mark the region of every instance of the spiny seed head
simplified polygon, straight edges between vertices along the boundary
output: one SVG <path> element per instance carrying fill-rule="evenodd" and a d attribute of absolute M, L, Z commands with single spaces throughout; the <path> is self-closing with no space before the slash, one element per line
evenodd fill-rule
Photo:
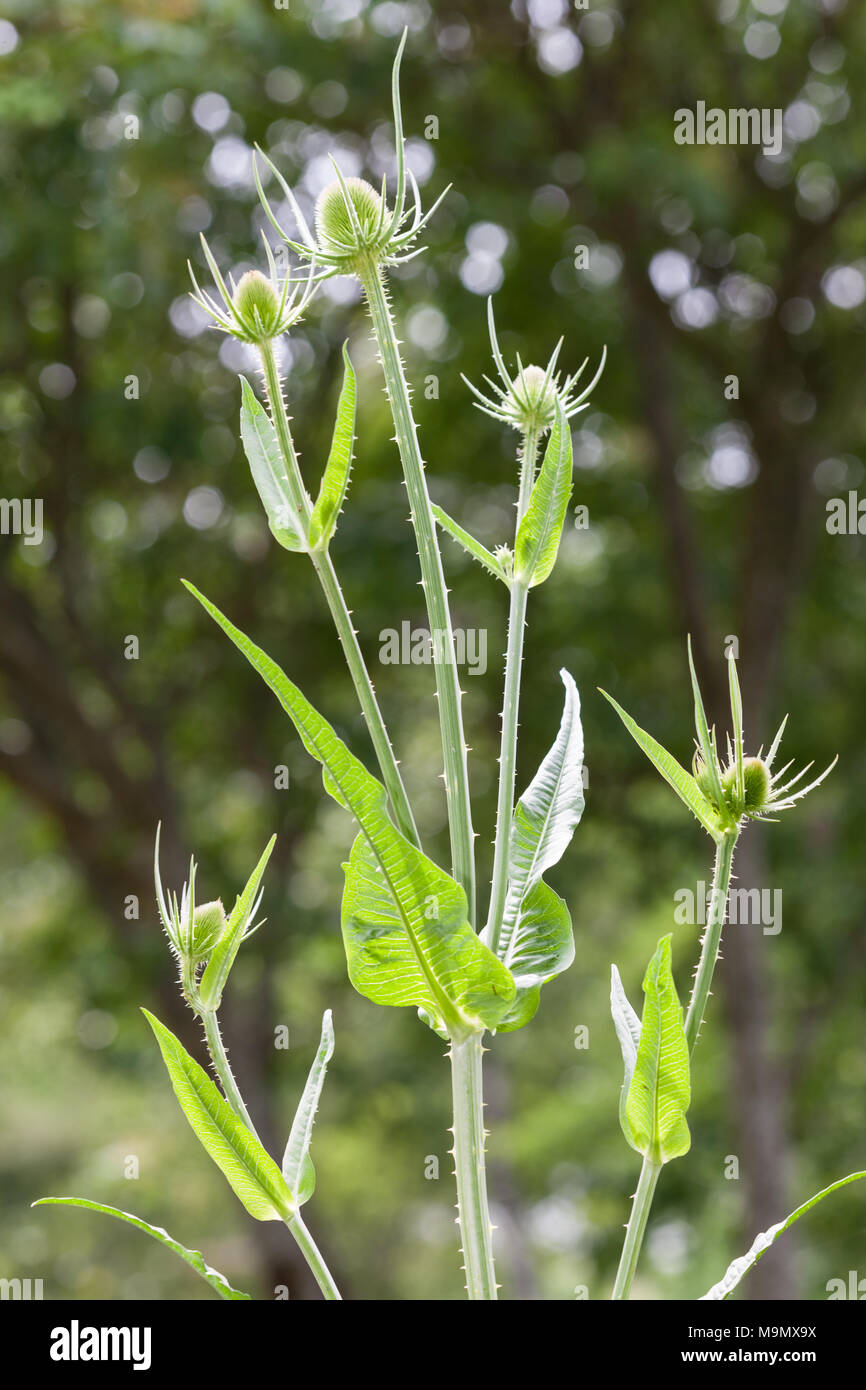
<path fill-rule="evenodd" d="M 383 222 L 387 220 L 387 209 L 383 218 L 382 197 L 366 180 L 352 176 L 341 183 L 336 180 L 325 187 L 317 200 L 315 212 L 315 224 L 317 240 L 330 255 L 344 260 L 347 267 L 352 267 L 360 253 L 374 251 L 381 237 Z M 352 210 L 347 205 L 347 197 Z"/>
<path fill-rule="evenodd" d="M 226 924 L 226 916 L 222 901 L 218 899 L 196 907 L 193 914 L 192 955 L 194 960 L 199 961 L 209 957 L 224 932 Z"/>
<path fill-rule="evenodd" d="M 771 774 L 763 760 L 757 757 L 749 757 L 744 760 L 743 768 L 744 776 L 744 804 L 747 812 L 761 810 L 770 798 L 771 782 Z"/>
<path fill-rule="evenodd" d="M 251 342 L 265 342 L 279 335 L 281 308 L 280 297 L 269 279 L 256 270 L 249 270 L 242 276 L 235 290 L 232 301 L 235 310 Z"/>
<path fill-rule="evenodd" d="M 743 801 L 738 813 L 744 812 L 750 814 L 761 811 L 771 798 L 771 773 L 766 764 L 759 757 L 748 757 L 743 759 L 744 794 Z M 738 808 L 734 804 L 736 798 L 737 778 L 736 764 L 732 764 L 722 772 L 722 788 L 729 806 L 736 812 Z"/>

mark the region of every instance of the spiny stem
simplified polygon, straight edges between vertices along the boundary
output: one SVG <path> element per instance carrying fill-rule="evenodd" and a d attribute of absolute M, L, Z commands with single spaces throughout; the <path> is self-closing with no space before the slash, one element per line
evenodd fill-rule
<path fill-rule="evenodd" d="M 298 1211 L 293 1218 L 284 1218 L 285 1223 L 300 1249 L 326 1300 L 331 1301 L 342 1301 L 340 1292 L 312 1236 Z"/>
<path fill-rule="evenodd" d="M 235 1080 L 221 1036 L 216 1011 L 199 1008 L 198 1012 L 204 1024 L 208 1048 L 216 1073 L 221 1084 L 227 1101 L 237 1116 L 261 1145 L 261 1140 L 252 1121 Z M 333 1278 L 316 1244 L 298 1212 L 293 1217 L 284 1217 L 284 1222 L 295 1240 L 326 1299 L 335 1300 L 341 1297 Z"/>
<path fill-rule="evenodd" d="M 395 331 L 379 266 L 371 258 L 361 263 L 358 273 L 370 312 L 390 402 L 418 548 L 424 590 L 433 644 L 435 673 L 442 740 L 453 872 L 466 893 L 470 923 L 475 923 L 475 881 L 474 850 L 466 747 L 462 720 L 461 697 L 448 599 L 438 542 L 409 393 Z"/>
<path fill-rule="evenodd" d="M 734 850 L 739 832 L 736 828 L 726 833 L 717 844 L 708 918 L 692 994 L 684 1027 L 685 1035 L 690 1054 L 694 1052 L 709 995 L 726 916 Z M 627 1299 L 640 1254 L 643 1240 L 661 1167 L 645 1157 L 624 1244 L 612 1299 Z"/>
<path fill-rule="evenodd" d="M 216 1010 L 200 1009 L 200 1016 L 204 1025 L 208 1048 L 216 1073 L 222 1085 L 226 1099 L 236 1114 L 260 1143 L 261 1141 L 243 1100 L 233 1074 L 221 1035 Z"/>
<path fill-rule="evenodd" d="M 685 1024 L 685 1034 L 690 1053 L 694 1051 L 704 1015 L 719 951 L 723 927 L 726 917 L 734 849 L 738 836 L 738 829 L 725 834 L 722 840 L 717 844 L 708 920 L 703 939 L 701 953 Z"/>
<path fill-rule="evenodd" d="M 525 584 L 512 580 L 510 587 L 508 634 L 501 730 L 497 814 L 492 887 L 486 930 L 486 939 L 491 950 L 496 953 L 507 894 L 510 840 L 513 817 L 519 704 L 528 590 Z M 539 431 L 533 430 L 524 435 L 522 444 L 520 484 L 515 535 L 525 514 L 534 480 Z"/>
<path fill-rule="evenodd" d="M 645 1156 L 627 1230 L 612 1296 L 612 1300 L 624 1300 L 628 1298 L 639 1258 L 656 1186 L 662 1167 Z"/>
<path fill-rule="evenodd" d="M 329 552 L 311 551 L 310 556 L 330 610 L 367 725 L 385 785 L 399 829 L 416 847 L 420 842 L 412 812 L 369 673 L 359 646 L 356 633 Z M 300 518 L 304 536 L 308 535 L 311 511 L 290 429 L 272 342 L 268 340 L 259 347 L 270 411 L 285 464 L 293 504 Z"/>
<path fill-rule="evenodd" d="M 452 1074 L 454 1154 L 459 1220 L 465 1266 L 467 1292 L 470 1300 L 496 1300 L 497 1294 L 492 1245 L 492 1228 L 489 1214 L 486 1181 L 482 1086 L 482 1038 L 476 1034 L 459 1042 L 452 1042 L 450 1053 Z"/>

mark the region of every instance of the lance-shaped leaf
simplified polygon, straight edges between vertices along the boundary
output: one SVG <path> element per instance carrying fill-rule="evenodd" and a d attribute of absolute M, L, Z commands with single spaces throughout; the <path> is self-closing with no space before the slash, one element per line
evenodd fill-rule
<path fill-rule="evenodd" d="M 626 1136 L 634 1148 L 657 1164 L 663 1164 L 688 1152 L 691 1140 L 685 1116 L 690 1102 L 690 1080 L 689 1053 L 683 1026 L 683 1013 L 672 976 L 671 963 L 671 934 L 661 939 L 646 972 L 643 984 L 645 998 L 636 1057 L 626 1100 L 624 1114 Z"/>
<path fill-rule="evenodd" d="M 727 658 L 729 666 L 729 686 L 732 720 L 732 730 L 734 742 L 734 753 L 736 772 L 736 797 L 738 805 L 743 805 L 745 798 L 744 753 L 743 711 L 742 699 L 735 657 L 730 653 Z"/>
<path fill-rule="evenodd" d="M 205 1008 L 217 1010 L 220 1006 L 223 990 L 254 910 L 260 883 L 274 846 L 276 838 L 275 834 L 270 840 L 243 891 L 237 900 L 222 935 L 213 951 L 200 983 L 199 994 Z"/>
<path fill-rule="evenodd" d="M 255 485 L 263 505 L 271 532 L 282 546 L 291 551 L 304 551 L 308 548 L 303 532 L 303 523 L 294 505 L 284 463 L 276 433 L 267 413 L 256 397 L 247 380 L 241 376 L 242 404 L 240 420 L 241 438 Z"/>
<path fill-rule="evenodd" d="M 186 1051 L 180 1042 L 162 1023 L 146 1010 L 142 1010 L 155 1035 L 177 1098 L 191 1127 L 205 1149 L 220 1169 L 249 1213 L 258 1220 L 280 1220 L 291 1216 L 295 1210 L 292 1194 L 276 1165 L 255 1137 L 238 1118 L 201 1067 Z"/>
<path fill-rule="evenodd" d="M 857 1171 L 835 1182 L 815 1195 L 789 1215 L 785 1220 L 772 1226 L 766 1231 L 759 1233 L 748 1252 L 732 1262 L 722 1279 L 709 1290 L 699 1301 L 719 1301 L 727 1299 L 745 1275 L 780 1236 L 801 1217 L 830 1194 L 855 1181 L 866 1178 L 866 1171 Z"/>
<path fill-rule="evenodd" d="M 433 505 L 432 510 L 437 523 L 449 535 L 473 558 L 485 568 L 496 578 L 507 584 L 508 578 L 501 564 L 494 554 L 460 525 L 438 505 Z"/>
<path fill-rule="evenodd" d="M 572 488 L 572 444 L 568 424 L 557 401 L 555 419 L 539 474 L 532 489 L 526 512 L 519 525 L 515 546 L 515 573 L 518 580 L 532 588 L 547 579 L 555 563 Z"/>
<path fill-rule="evenodd" d="M 641 1024 L 626 995 L 616 965 L 611 965 L 611 990 L 610 995 L 611 1011 L 622 1054 L 624 1066 L 624 1079 L 620 1096 L 619 1112 L 621 1127 L 628 1143 L 639 1152 L 626 1119 L 626 1103 L 637 1058 L 641 1029 Z"/>
<path fill-rule="evenodd" d="M 355 435 L 356 401 L 356 379 L 345 343 L 343 347 L 344 379 L 338 403 L 336 421 L 329 455 L 311 517 L 309 532 L 310 549 L 326 549 L 335 531 L 338 517 L 344 503 L 350 475 Z"/>
<path fill-rule="evenodd" d="M 499 1027 L 518 1028 L 517 1017 L 527 1021 L 537 1006 L 537 988 L 570 965 L 575 953 L 569 911 L 554 892 L 540 886 L 543 873 L 558 862 L 568 845 L 584 809 L 582 773 L 583 743 L 579 696 L 573 678 L 564 669 L 559 672 L 565 687 L 564 711 L 556 738 L 514 811 L 509 849 L 508 885 L 502 923 L 496 941 L 497 956 L 510 968 L 518 988 L 516 1006 Z M 526 1014 L 520 1001 L 534 994 L 534 1007 Z M 490 945 L 493 924 L 481 935 Z"/>
<path fill-rule="evenodd" d="M 162 1228 L 150 1224 L 131 1214 L 110 1206 L 85 1199 L 49 1197 L 35 1201 L 31 1206 L 53 1205 L 84 1209 L 108 1215 L 127 1223 L 148 1235 L 171 1250 L 189 1265 L 225 1300 L 250 1300 L 250 1295 L 234 1289 L 220 1272 L 208 1265 L 200 1252 L 188 1249 L 175 1240 Z"/>
<path fill-rule="evenodd" d="M 723 806 L 725 802 L 718 763 L 718 758 L 714 734 L 711 738 L 694 662 L 690 635 L 687 640 L 688 657 L 694 702 L 695 725 L 712 794 L 717 806 Z"/>
<path fill-rule="evenodd" d="M 323 1016 L 320 1043 L 292 1124 L 282 1163 L 282 1174 L 298 1206 L 308 1201 L 315 1189 L 315 1170 L 309 1154 L 313 1127 L 328 1064 L 334 1052 L 334 1034 L 331 1011 L 327 1010 Z"/>
<path fill-rule="evenodd" d="M 373 891 L 372 865 L 379 875 L 376 914 L 394 913 L 405 937 L 404 949 L 389 963 L 389 952 L 385 949 L 376 974 L 375 991 L 379 995 L 382 975 L 389 970 L 398 993 L 407 952 L 416 969 L 409 995 L 393 1001 L 427 1007 L 432 999 L 435 1007 L 430 1010 L 453 1038 L 494 1026 L 514 996 L 515 985 L 510 972 L 476 936 L 468 920 L 465 894 L 457 883 L 395 829 L 388 816 L 385 789 L 357 759 L 279 667 L 186 580 L 186 586 L 239 649 L 276 696 L 294 724 L 308 752 L 322 765 L 325 790 L 355 817 L 370 851 L 370 872 L 364 876 L 369 888 L 354 891 L 354 909 L 364 921 L 366 896 Z M 376 929 L 389 936 L 394 929 L 381 923 Z M 373 979 L 365 969 L 364 981 Z"/>
<path fill-rule="evenodd" d="M 417 1006 L 427 1024 L 444 1036 L 482 1025 L 495 1028 L 515 996 L 515 983 L 509 970 L 497 960 L 467 922 L 464 890 L 443 870 L 416 851 L 410 901 L 400 901 L 373 845 L 362 832 L 355 840 L 348 863 L 344 867 L 346 878 L 342 909 L 342 927 L 350 980 L 359 993 L 384 1006 Z"/>
<path fill-rule="evenodd" d="M 660 743 L 638 725 L 606 691 L 600 691 L 616 711 L 627 729 L 661 775 L 677 793 L 680 798 L 714 840 L 718 841 L 723 833 L 715 808 L 703 793 L 695 780 Z"/>

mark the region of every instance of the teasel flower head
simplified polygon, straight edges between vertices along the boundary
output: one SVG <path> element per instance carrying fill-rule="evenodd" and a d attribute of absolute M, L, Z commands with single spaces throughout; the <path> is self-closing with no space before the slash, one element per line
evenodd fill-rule
<path fill-rule="evenodd" d="M 222 937 L 227 925 L 227 917 L 221 899 L 197 905 L 195 896 L 198 867 L 194 858 L 190 858 L 188 877 L 182 888 L 179 900 L 175 892 L 167 893 L 163 888 L 159 862 L 160 826 L 155 837 L 154 872 L 157 905 L 160 919 L 171 949 L 181 966 L 181 983 L 190 1003 L 196 1004 L 196 975 L 198 969 L 212 954 Z M 261 892 L 246 915 L 241 939 L 245 940 L 262 923 L 250 926 L 261 902 Z"/>
<path fill-rule="evenodd" d="M 589 396 L 601 377 L 606 362 L 606 347 L 602 352 L 599 366 L 593 379 L 581 390 L 577 391 L 577 385 L 588 363 L 587 357 L 577 371 L 563 380 L 556 367 L 563 340 L 559 340 L 545 368 L 532 364 L 524 366 L 518 355 L 516 373 L 509 373 L 499 346 L 491 297 L 488 301 L 488 324 L 492 353 L 500 380 L 483 377 L 491 394 L 486 395 L 463 375 L 463 380 L 476 398 L 475 405 L 487 414 L 523 433 L 546 433 L 555 421 L 557 400 L 566 419 L 570 419 L 587 408 Z"/>
<path fill-rule="evenodd" d="M 316 280 L 368 271 L 373 267 L 403 264 L 422 250 L 413 245 L 448 192 L 447 187 L 425 214 L 416 179 L 406 164 L 399 80 L 400 66 L 408 32 L 404 30 L 392 70 L 392 97 L 397 169 L 393 197 L 389 204 L 387 180 L 383 178 L 380 192 L 364 179 L 345 177 L 334 161 L 334 180 L 322 190 L 316 204 L 314 228 L 310 227 L 288 183 L 262 150 L 257 151 L 276 179 L 296 221 L 299 239 L 291 237 L 278 221 L 261 184 L 257 160 L 254 164 L 256 183 L 263 209 L 278 235 L 315 273 Z M 411 204 L 406 196 L 409 189 L 412 195 Z"/>
<path fill-rule="evenodd" d="M 723 767 L 718 755 L 715 729 L 708 731 L 689 642 L 689 657 L 695 698 L 697 738 L 693 760 L 693 775 L 702 793 L 713 806 L 722 822 L 773 819 L 776 813 L 790 809 L 823 782 L 838 760 L 836 756 L 823 773 L 806 785 L 802 781 L 814 764 L 810 762 L 798 773 L 788 778 L 793 759 L 777 771 L 773 770 L 787 722 L 786 715 L 766 755 L 760 747 L 757 755 L 747 756 L 745 752 L 742 704 L 735 657 L 728 655 L 732 732 L 727 737 L 727 758 Z"/>
<path fill-rule="evenodd" d="M 247 271 L 236 285 L 230 275 L 227 284 L 203 235 L 200 242 L 217 291 L 217 296 L 202 290 L 190 264 L 189 268 L 195 291 L 191 296 L 196 304 L 208 314 L 217 328 L 246 343 L 260 345 L 281 336 L 297 323 L 305 311 L 315 290 L 314 267 L 312 263 L 305 282 L 300 284 L 287 272 L 280 276 L 267 238 L 262 236 L 269 267 L 268 277 L 256 270 Z"/>

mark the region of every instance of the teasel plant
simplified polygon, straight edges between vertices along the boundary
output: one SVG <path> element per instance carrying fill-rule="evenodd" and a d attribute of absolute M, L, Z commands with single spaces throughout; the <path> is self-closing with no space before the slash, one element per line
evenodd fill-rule
<path fill-rule="evenodd" d="M 726 761 L 721 760 L 715 726 L 710 729 L 688 640 L 688 655 L 696 734 L 691 774 L 605 691 L 601 691 L 641 749 L 707 833 L 714 845 L 714 866 L 707 917 L 688 1007 L 684 1017 L 672 972 L 672 935 L 661 938 L 643 980 L 644 1006 L 639 1020 L 627 997 L 615 964 L 611 971 L 611 1011 L 625 1066 L 620 1099 L 620 1124 L 627 1142 L 643 1159 L 612 1295 L 615 1300 L 629 1299 L 657 1184 L 664 1164 L 689 1152 L 691 1139 L 686 1117 L 691 1097 L 691 1063 L 704 1021 L 726 920 L 734 854 L 741 833 L 750 821 L 769 821 L 793 807 L 823 782 L 837 762 L 837 758 L 809 784 L 803 781 L 813 764 L 790 776 L 791 762 L 774 771 L 787 721 L 786 715 L 767 752 L 746 756 L 742 700 L 735 655 L 727 654 L 731 728 L 726 737 Z M 726 1299 L 756 1261 L 789 1226 L 830 1193 L 866 1175 L 860 1171 L 838 1181 L 802 1205 L 784 1221 L 759 1234 L 749 1252 L 732 1263 L 724 1277 L 704 1297 L 708 1299 Z"/>
<path fill-rule="evenodd" d="M 235 1079 L 221 1032 L 217 1012 L 240 948 L 262 924 L 254 921 L 262 899 L 261 883 L 277 837 L 272 836 L 229 915 L 220 899 L 196 903 L 197 864 L 190 859 L 189 876 L 179 895 L 164 891 L 160 873 L 158 828 L 153 859 L 158 914 L 177 966 L 182 997 L 202 1025 L 210 1060 L 222 1091 L 170 1030 L 146 1008 L 142 1010 L 152 1030 L 180 1107 L 199 1141 L 220 1170 L 248 1213 L 259 1221 L 283 1221 L 298 1246 L 326 1300 L 340 1300 L 338 1287 L 300 1212 L 315 1190 L 316 1176 L 310 1153 L 313 1127 L 328 1065 L 334 1051 L 334 1033 L 330 1009 L 323 1016 L 320 1042 L 290 1129 L 280 1167 L 265 1149 Z M 90 1199 L 49 1197 L 32 1204 L 72 1207 L 108 1215 L 149 1235 L 194 1268 L 223 1300 L 248 1300 L 250 1295 L 236 1289 L 196 1251 L 186 1248 L 164 1230 L 120 1209 Z"/>
<path fill-rule="evenodd" d="M 535 777 L 514 807 L 518 702 L 527 593 L 550 575 L 556 559 L 572 488 L 571 418 L 582 408 L 599 375 L 578 393 L 581 371 L 562 380 L 556 371 L 559 344 L 545 369 L 519 364 L 510 376 L 499 348 L 490 306 L 491 343 L 501 386 L 492 387 L 495 418 L 516 428 L 520 436 L 517 518 L 513 542 L 491 551 L 431 501 L 388 288 L 388 270 L 421 252 L 415 242 L 439 203 L 424 213 L 417 184 L 406 164 L 399 82 L 404 33 L 391 76 L 397 174 L 392 192 L 384 180 L 380 189 L 338 170 L 318 198 L 311 228 L 283 175 L 260 150 L 255 161 L 256 183 L 267 220 L 299 265 L 281 274 L 267 245 L 268 275 L 248 271 L 237 284 L 223 277 L 206 244 L 202 247 L 216 287 L 212 294 L 194 282 L 194 295 L 218 328 L 256 347 L 268 409 L 261 407 L 248 381 L 242 380 L 241 437 L 272 533 L 283 548 L 308 553 L 325 591 L 375 748 L 381 781 L 351 752 L 280 667 L 191 584 L 186 586 L 269 685 L 322 769 L 325 790 L 354 817 L 359 829 L 345 869 L 342 928 L 350 980 L 359 992 L 382 1005 L 414 1006 L 425 1023 L 447 1042 L 452 1075 L 453 1149 L 465 1282 L 471 1300 L 498 1297 L 486 1181 L 482 1058 L 485 1035 L 524 1026 L 538 1007 L 540 986 L 570 965 L 575 950 L 568 907 L 542 879 L 568 845 L 583 809 L 582 736 L 578 690 L 564 671 L 565 700 L 559 732 Z M 410 509 L 431 633 L 451 850 L 450 873 L 433 862 L 421 847 L 395 757 L 328 552 L 346 494 L 355 440 L 355 382 L 347 353 L 334 437 L 315 505 L 306 493 L 275 353 L 275 339 L 305 312 L 318 283 L 332 275 L 355 275 L 362 289 L 381 363 Z M 448 596 L 438 530 L 442 529 L 508 589 L 510 608 L 492 894 L 484 929 L 477 922 L 475 852 L 466 739 Z M 263 168 L 275 179 L 296 221 L 292 230 L 280 224 L 262 184 Z"/>

